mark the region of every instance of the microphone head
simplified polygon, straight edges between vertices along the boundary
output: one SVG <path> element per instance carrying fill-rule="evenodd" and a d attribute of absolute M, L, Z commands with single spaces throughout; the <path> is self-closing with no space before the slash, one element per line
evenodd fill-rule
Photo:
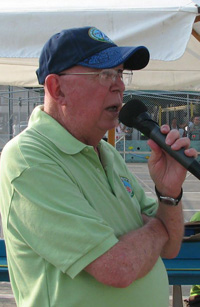
<path fill-rule="evenodd" d="M 120 111 L 119 116 L 119 121 L 123 123 L 125 125 L 129 127 L 134 127 L 135 121 L 136 123 L 136 118 L 142 113 L 147 112 L 147 110 L 148 110 L 146 106 L 142 101 L 135 99 L 131 99 L 124 105 Z"/>

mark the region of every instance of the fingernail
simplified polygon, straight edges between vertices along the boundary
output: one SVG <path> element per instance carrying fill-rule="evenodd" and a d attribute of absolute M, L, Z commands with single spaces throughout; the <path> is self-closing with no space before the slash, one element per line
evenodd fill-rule
<path fill-rule="evenodd" d="M 172 143 L 171 148 L 174 149 L 178 148 L 177 144 L 173 144 Z"/>
<path fill-rule="evenodd" d="M 166 141 L 165 141 L 167 145 L 171 145 L 171 143 L 169 139 L 167 138 L 166 137 Z"/>

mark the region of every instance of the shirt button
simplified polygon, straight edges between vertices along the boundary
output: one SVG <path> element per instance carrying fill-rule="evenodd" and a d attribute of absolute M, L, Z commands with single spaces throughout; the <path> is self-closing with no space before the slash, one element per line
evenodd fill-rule
<path fill-rule="evenodd" d="M 84 148 L 86 149 L 83 151 L 88 152 L 88 148 Z"/>
<path fill-rule="evenodd" d="M 102 171 L 98 168 L 97 167 L 97 172 L 100 173 Z"/>

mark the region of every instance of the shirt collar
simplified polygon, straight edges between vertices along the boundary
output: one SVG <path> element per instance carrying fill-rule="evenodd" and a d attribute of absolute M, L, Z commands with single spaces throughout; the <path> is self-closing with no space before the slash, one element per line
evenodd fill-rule
<path fill-rule="evenodd" d="M 28 127 L 30 127 L 34 129 L 39 133 L 51 141 L 57 147 L 62 151 L 68 154 L 75 154 L 83 150 L 87 145 L 81 142 L 74 137 L 61 125 L 53 118 L 43 111 L 43 106 L 41 105 L 42 106 L 37 106 L 33 111 L 30 118 L 28 125 Z"/>

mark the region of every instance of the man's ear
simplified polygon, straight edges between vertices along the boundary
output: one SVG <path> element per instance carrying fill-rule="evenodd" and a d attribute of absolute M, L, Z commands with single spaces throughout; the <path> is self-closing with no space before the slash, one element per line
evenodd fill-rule
<path fill-rule="evenodd" d="M 54 100 L 62 102 L 62 101 L 65 96 L 61 89 L 60 79 L 58 75 L 54 74 L 51 74 L 47 76 L 45 80 L 45 86 L 47 90 L 51 96 Z"/>

